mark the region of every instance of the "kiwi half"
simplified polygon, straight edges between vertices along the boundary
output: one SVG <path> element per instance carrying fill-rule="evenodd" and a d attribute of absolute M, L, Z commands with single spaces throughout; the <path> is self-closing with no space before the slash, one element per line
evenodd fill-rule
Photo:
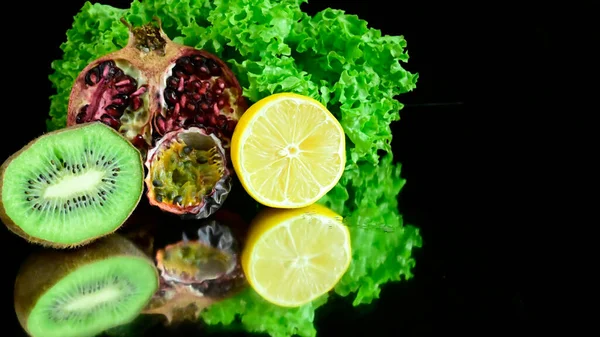
<path fill-rule="evenodd" d="M 130 142 L 113 129 L 99 122 L 91 122 L 47 133 L 37 138 L 7 159 L 0 168 L 0 218 L 11 231 L 31 242 L 56 248 L 62 248 L 79 246 L 111 233 L 118 229 L 135 209 L 142 196 L 144 171 L 141 154 Z"/>
<path fill-rule="evenodd" d="M 28 334 L 34 337 L 81 337 L 98 335 L 104 331 L 133 321 L 149 302 L 159 285 L 158 273 L 153 261 L 131 242 L 118 234 L 113 234 L 80 248 L 69 250 L 44 249 L 29 257 L 20 268 L 15 284 L 14 297 L 15 310 L 19 321 Z"/>

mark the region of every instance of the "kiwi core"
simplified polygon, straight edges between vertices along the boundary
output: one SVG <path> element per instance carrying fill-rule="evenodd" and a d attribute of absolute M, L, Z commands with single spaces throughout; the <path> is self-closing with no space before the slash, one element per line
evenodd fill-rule
<path fill-rule="evenodd" d="M 103 171 L 96 170 L 92 170 L 82 174 L 64 177 L 55 183 L 50 184 L 45 190 L 43 194 L 44 198 L 62 198 L 69 199 L 74 195 L 84 194 L 95 191 L 105 174 Z"/>
<path fill-rule="evenodd" d="M 150 300 L 152 296 L 158 288 L 158 279 L 154 266 L 145 259 L 134 257 L 116 256 L 81 266 L 49 288 L 38 300 L 31 311 L 27 320 L 27 328 L 32 336 L 57 337 L 67 337 L 94 336 L 112 327 L 128 323 L 137 317 Z"/>
<path fill-rule="evenodd" d="M 52 245 L 62 247 L 74 246 L 110 234 L 120 227 L 137 205 L 143 192 L 144 169 L 139 151 L 126 139 L 106 125 L 98 122 L 75 128 L 69 128 L 42 136 L 26 147 L 7 164 L 1 186 L 2 205 L 6 214 L 23 235 L 32 241 L 43 241 Z"/>

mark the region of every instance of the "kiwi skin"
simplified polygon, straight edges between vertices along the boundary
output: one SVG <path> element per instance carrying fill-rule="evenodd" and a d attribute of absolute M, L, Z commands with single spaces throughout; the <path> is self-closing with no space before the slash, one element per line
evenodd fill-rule
<path fill-rule="evenodd" d="M 129 240 L 118 234 L 111 234 L 79 249 L 65 250 L 43 249 L 34 253 L 25 260 L 21 266 L 16 279 L 14 289 L 14 307 L 19 323 L 28 334 L 27 323 L 29 314 L 40 297 L 55 284 L 71 272 L 84 265 L 112 257 L 123 256 L 138 258 L 143 260 L 154 266 L 154 261 Z M 154 268 L 157 281 L 156 290 L 159 286 L 159 278 L 158 271 Z"/>
<path fill-rule="evenodd" d="M 72 126 L 42 134 L 42 135 L 34 139 L 18 151 L 8 157 L 0 167 L 0 219 L 10 231 L 24 239 L 29 243 L 40 245 L 44 247 L 59 249 L 64 249 L 77 248 L 88 244 L 103 236 L 94 237 L 75 244 L 63 244 L 52 242 L 38 238 L 32 237 L 19 228 L 6 213 L 3 203 L 2 193 L 2 189 L 4 181 L 4 177 L 6 169 L 11 162 L 41 138 L 47 136 L 84 127 L 94 123 L 103 124 L 101 122 L 93 121 Z M 106 127 L 119 136 L 123 137 L 120 133 L 107 126 Z M 139 159 L 143 168 L 143 160 L 141 154 L 138 150 L 139 155 Z M 141 200 L 144 188 L 142 186 L 142 193 L 139 195 L 137 203 Z M 143 185 L 145 181 L 141 180 L 139 184 Z M 104 236 L 112 234 L 111 232 L 104 234 Z M 128 215 L 131 216 L 134 210 Z M 119 229 L 119 226 L 115 231 Z"/>

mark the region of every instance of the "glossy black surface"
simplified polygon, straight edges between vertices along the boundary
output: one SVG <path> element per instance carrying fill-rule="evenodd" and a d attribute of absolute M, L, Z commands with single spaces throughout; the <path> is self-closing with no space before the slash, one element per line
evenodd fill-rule
<path fill-rule="evenodd" d="M 550 47 L 546 19 L 541 15 L 509 14 L 511 9 L 441 8 L 431 4 L 401 1 L 392 8 L 383 0 L 359 1 L 313 1 L 304 7 L 310 14 L 327 7 L 343 9 L 368 21 L 370 25 L 388 34 L 406 36 L 410 58 L 405 68 L 420 75 L 416 90 L 399 98 L 406 106 L 401 112 L 401 121 L 394 124 L 393 147 L 396 159 L 403 163 L 403 175 L 408 181 L 400 196 L 400 207 L 406 221 L 421 228 L 424 244 L 416 253 L 415 277 L 411 281 L 385 285 L 379 301 L 356 310 L 346 299 L 335 299 L 319 311 L 316 323 L 320 336 L 365 336 L 373 334 L 381 336 L 438 336 L 447 333 L 488 335 L 491 331 L 518 334 L 526 332 L 532 315 L 528 276 L 533 272 L 528 263 L 528 226 L 519 186 L 512 178 L 516 171 L 529 173 L 521 163 L 529 158 L 521 157 L 515 163 L 512 148 L 526 127 L 525 119 L 533 115 L 540 115 L 543 95 L 549 78 L 546 72 Z M 59 47 L 83 0 L 49 4 L 51 11 L 27 2 L 16 3 L 17 9 L 9 16 L 18 16 L 14 23 L 3 22 L 4 85 L 0 127 L 2 160 L 44 131 L 51 89 L 48 79 L 51 61 L 62 56 Z M 3 309 L 3 332 L 10 336 L 23 336 L 14 315 L 11 289 L 18 264 L 32 248 L 2 227 L 0 233 L 3 287 L 0 303 Z M 100 1 L 117 6 L 126 6 L 128 1 Z M 191 332 L 182 327 L 178 335 L 192 336 L 190 327 Z M 167 334 L 157 330 L 156 336 Z"/>

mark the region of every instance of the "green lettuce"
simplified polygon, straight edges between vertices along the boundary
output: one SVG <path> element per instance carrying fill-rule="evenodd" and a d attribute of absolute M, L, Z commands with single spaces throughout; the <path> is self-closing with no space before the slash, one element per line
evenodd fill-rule
<path fill-rule="evenodd" d="M 422 246 L 418 228 L 404 224 L 398 209 L 397 197 L 405 181 L 400 176 L 400 165 L 394 162 L 391 151 L 391 124 L 400 119 L 399 112 L 403 106 L 395 97 L 415 88 L 418 76 L 403 69 L 402 64 L 407 62 L 406 42 L 402 36 L 386 36 L 356 16 L 345 14 L 342 10 L 326 9 L 311 17 L 300 9 L 304 0 L 135 0 L 126 10 L 87 1 L 75 18 L 62 46 L 63 57 L 52 63 L 53 73 L 48 77 L 56 91 L 51 97 L 50 115 L 47 123 L 48 131 L 65 127 L 68 99 L 72 84 L 79 73 L 89 62 L 109 52 L 118 50 L 127 44 L 128 30 L 119 20 L 122 16 L 135 25 L 143 24 L 158 16 L 166 34 L 176 42 L 212 52 L 227 62 L 238 78 L 250 103 L 277 92 L 294 92 L 312 97 L 324 103 L 341 123 L 347 136 L 347 166 L 339 183 L 319 201 L 342 215 L 351 232 L 353 251 L 353 260 L 349 269 L 335 289 L 337 296 L 354 296 L 353 305 L 367 304 L 379 297 L 380 286 L 388 282 L 411 278 L 415 262 L 411 255 L 414 247 Z M 208 325 L 267 333 L 274 337 L 302 336 L 312 337 L 317 334 L 313 322 L 316 309 L 327 302 L 327 295 L 300 308 L 283 308 L 267 303 L 250 288 L 239 295 L 211 306 L 201 316 Z"/>

